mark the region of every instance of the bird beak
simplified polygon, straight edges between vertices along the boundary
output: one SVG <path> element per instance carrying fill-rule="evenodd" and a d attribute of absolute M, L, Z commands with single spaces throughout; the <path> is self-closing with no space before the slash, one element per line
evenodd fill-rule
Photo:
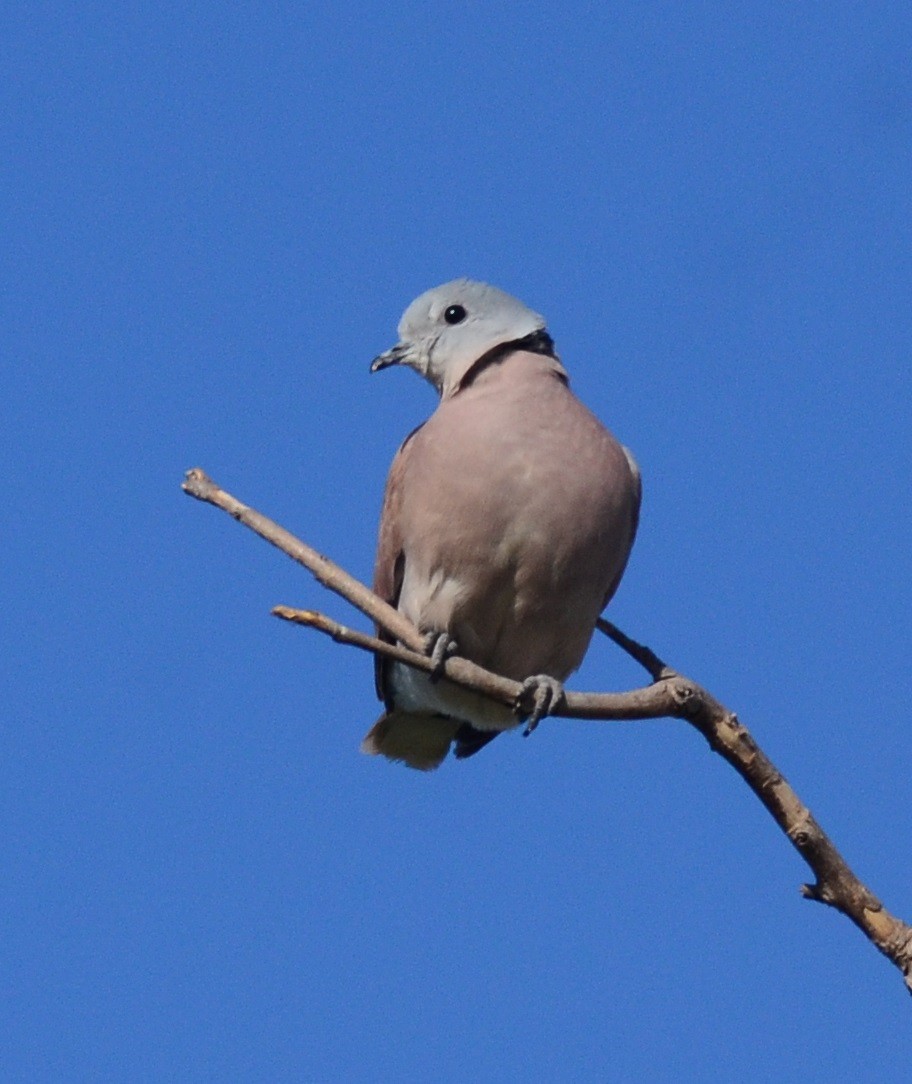
<path fill-rule="evenodd" d="M 393 365 L 399 364 L 405 361 L 410 349 L 408 343 L 400 342 L 389 350 L 381 354 L 374 358 L 370 365 L 370 372 L 374 373 Z"/>

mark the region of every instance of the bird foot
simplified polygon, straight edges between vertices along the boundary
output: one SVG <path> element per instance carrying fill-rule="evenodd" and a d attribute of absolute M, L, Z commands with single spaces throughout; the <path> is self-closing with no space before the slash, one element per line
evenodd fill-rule
<path fill-rule="evenodd" d="M 564 702 L 565 695 L 562 683 L 547 675 L 541 674 L 528 677 L 522 684 L 521 690 L 516 702 L 516 710 L 525 720 L 524 736 L 529 736 L 536 728 L 541 720 Z"/>
<path fill-rule="evenodd" d="M 433 683 L 437 683 L 443 675 L 447 659 L 457 651 L 457 643 L 444 632 L 428 632 L 424 638 L 424 649 L 432 663 L 432 668 L 429 674 L 429 680 Z"/>

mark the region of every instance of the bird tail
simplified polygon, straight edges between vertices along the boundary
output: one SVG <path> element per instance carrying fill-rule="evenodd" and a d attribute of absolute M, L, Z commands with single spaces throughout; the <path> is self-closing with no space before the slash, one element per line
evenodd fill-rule
<path fill-rule="evenodd" d="M 361 743 L 361 751 L 367 754 L 382 755 L 393 761 L 400 761 L 413 768 L 426 771 L 436 768 L 446 756 L 461 724 L 456 720 L 432 713 L 413 713 L 394 710 L 383 715 L 370 730 Z"/>

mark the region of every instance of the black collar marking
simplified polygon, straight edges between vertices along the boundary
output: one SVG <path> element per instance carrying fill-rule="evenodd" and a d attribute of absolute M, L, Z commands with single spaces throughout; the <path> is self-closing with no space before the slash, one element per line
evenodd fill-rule
<path fill-rule="evenodd" d="M 483 369 L 501 360 L 506 356 L 516 351 L 526 351 L 556 358 L 553 339 L 546 329 L 540 329 L 522 338 L 499 344 L 478 358 L 466 372 L 459 384 L 459 390 L 469 386 Z"/>

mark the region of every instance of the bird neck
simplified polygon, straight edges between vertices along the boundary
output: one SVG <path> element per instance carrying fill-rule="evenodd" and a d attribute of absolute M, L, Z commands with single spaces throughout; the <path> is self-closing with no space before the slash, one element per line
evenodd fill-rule
<path fill-rule="evenodd" d="M 513 353 L 521 351 L 538 354 L 554 359 L 562 373 L 564 372 L 555 353 L 553 340 L 547 330 L 543 328 L 518 339 L 499 344 L 478 358 L 465 372 L 451 394 L 455 394 L 471 385 L 481 372 Z"/>

